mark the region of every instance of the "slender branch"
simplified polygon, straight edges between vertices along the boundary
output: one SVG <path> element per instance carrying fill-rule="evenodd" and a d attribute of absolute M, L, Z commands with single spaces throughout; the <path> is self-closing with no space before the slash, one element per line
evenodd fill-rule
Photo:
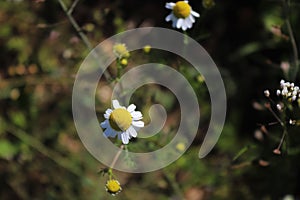
<path fill-rule="evenodd" d="M 284 129 L 283 134 L 281 138 L 280 142 L 277 148 L 279 151 L 284 141 L 286 134 L 287 136 L 287 131 L 288 130 Z"/>
<path fill-rule="evenodd" d="M 79 1 L 80 0 L 75 0 L 71 6 L 67 13 L 70 15 L 71 15 L 74 9 Z"/>
<path fill-rule="evenodd" d="M 269 126 L 270 126 L 278 124 L 278 122 L 271 122 L 266 124 L 268 125 Z"/>
<path fill-rule="evenodd" d="M 287 125 L 286 115 L 287 113 L 286 114 L 287 110 L 287 106 L 284 106 L 284 109 L 282 113 L 283 124 L 280 125 L 283 127 L 283 132 L 280 142 L 278 146 L 273 152 L 277 154 L 280 154 L 281 153 L 280 149 L 282 146 L 284 141 L 286 141 L 286 145 L 287 144 L 287 140 L 286 137 L 288 136 Z M 286 152 L 288 152 L 288 146 L 286 146 Z"/>
<path fill-rule="evenodd" d="M 291 24 L 289 18 L 289 1 L 287 0 L 282 1 L 284 2 L 284 3 L 285 21 L 287 26 L 288 32 L 292 47 L 293 51 L 294 63 L 294 72 L 293 70 L 291 77 L 292 75 L 292 80 L 295 80 L 296 77 L 298 72 L 299 67 L 299 63 L 298 50 L 295 38 L 293 32 Z"/>
<path fill-rule="evenodd" d="M 66 169 L 76 175 L 80 177 L 82 176 L 82 173 L 80 169 L 70 164 L 69 160 L 64 158 L 59 154 L 54 151 L 53 151 L 48 148 L 38 140 L 21 129 L 18 128 L 12 125 L 8 125 L 6 129 L 8 132 L 18 138 L 23 142 L 35 149 L 41 153 L 45 156 L 49 158 L 57 164 L 62 167 Z"/>
<path fill-rule="evenodd" d="M 36 27 L 41 29 L 50 28 L 61 25 L 68 22 L 68 20 L 64 20 L 59 22 L 51 24 L 46 24 L 42 23 L 38 24 L 37 25 Z"/>
<path fill-rule="evenodd" d="M 82 31 L 82 30 L 71 14 L 72 13 L 69 13 L 67 8 L 65 4 L 62 0 L 58 0 L 63 10 L 66 14 L 69 20 L 72 25 L 83 41 L 88 48 L 90 50 L 94 49 L 93 48 L 91 44 L 86 36 Z"/>
<path fill-rule="evenodd" d="M 91 50 L 93 50 L 93 48 L 90 42 L 87 37 L 82 30 L 74 18 L 71 14 L 73 9 L 72 6 L 76 6 L 78 0 L 75 0 L 75 1 L 69 10 L 63 1 L 64 0 L 58 0 L 63 10 L 66 14 L 69 20 L 73 27 L 76 31 L 82 40 L 84 44 L 85 44 L 89 51 L 92 51 L 94 58 L 96 59 L 100 56 L 94 51 Z M 107 80 L 110 80 L 111 78 L 110 74 L 106 71 L 104 71 L 104 75 Z"/>
<path fill-rule="evenodd" d="M 247 166 L 250 166 L 252 163 L 252 161 L 245 161 L 247 162 L 243 162 L 239 164 L 233 165 L 229 168 L 233 169 L 238 169 L 243 168 Z"/>
<path fill-rule="evenodd" d="M 111 169 L 114 167 L 121 153 L 124 148 L 124 144 L 123 146 L 122 144 L 119 150 L 115 156 L 110 166 Z"/>
<path fill-rule="evenodd" d="M 273 110 L 270 105 L 266 105 L 266 107 L 272 114 L 280 124 L 282 126 L 284 126 L 284 123 Z"/>

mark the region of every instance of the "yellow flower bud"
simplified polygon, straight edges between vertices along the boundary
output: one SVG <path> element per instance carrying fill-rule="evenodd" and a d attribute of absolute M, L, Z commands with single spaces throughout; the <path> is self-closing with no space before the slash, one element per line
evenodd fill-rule
<path fill-rule="evenodd" d="M 122 58 L 120 61 L 121 65 L 126 66 L 128 65 L 128 60 L 126 58 Z"/>
<path fill-rule="evenodd" d="M 150 45 L 146 45 L 143 47 L 143 51 L 146 53 L 149 53 L 151 50 L 151 46 Z"/>
<path fill-rule="evenodd" d="M 184 143 L 181 142 L 176 145 L 176 149 L 181 152 L 183 152 L 185 150 L 186 146 Z"/>

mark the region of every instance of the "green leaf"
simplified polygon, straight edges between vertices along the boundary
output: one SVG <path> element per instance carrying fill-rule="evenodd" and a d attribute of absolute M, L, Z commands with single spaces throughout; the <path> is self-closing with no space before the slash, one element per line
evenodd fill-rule
<path fill-rule="evenodd" d="M 21 112 L 11 112 L 10 115 L 10 117 L 14 124 L 22 128 L 25 128 L 26 126 L 26 119 L 25 115 Z"/>
<path fill-rule="evenodd" d="M 7 127 L 5 120 L 4 122 L 3 118 L 0 117 L 0 135 L 4 133 L 6 129 L 6 125 Z"/>
<path fill-rule="evenodd" d="M 15 146 L 11 143 L 5 140 L 1 140 L 3 141 L 0 141 L 0 157 L 8 160 L 11 159 L 15 154 L 16 156 L 17 150 L 16 146 Z"/>

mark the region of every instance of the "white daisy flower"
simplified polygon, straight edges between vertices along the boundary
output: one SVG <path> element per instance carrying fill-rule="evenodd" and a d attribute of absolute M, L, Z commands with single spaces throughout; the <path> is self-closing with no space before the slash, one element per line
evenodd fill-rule
<path fill-rule="evenodd" d="M 172 13 L 168 15 L 165 19 L 167 22 L 172 21 L 172 26 L 175 28 L 181 29 L 184 31 L 192 27 L 192 25 L 195 21 L 195 17 L 200 17 L 200 14 L 192 10 L 191 6 L 188 3 L 188 1 L 179 1 L 175 3 L 171 2 L 170 3 L 166 3 L 165 7 L 168 9 L 172 10 Z"/>
<path fill-rule="evenodd" d="M 104 133 L 102 134 L 106 137 L 116 137 L 118 134 L 118 139 L 122 140 L 123 144 L 128 144 L 130 139 L 130 138 L 135 137 L 133 138 L 137 137 L 137 132 L 140 128 L 144 127 L 144 122 L 139 120 L 143 119 L 141 112 L 137 111 L 135 111 L 136 107 L 134 104 L 129 105 L 127 109 L 119 104 L 118 100 L 113 100 L 112 103 L 113 109 L 107 109 L 104 115 L 104 116 L 106 120 L 100 124 L 103 129 L 105 129 Z"/>

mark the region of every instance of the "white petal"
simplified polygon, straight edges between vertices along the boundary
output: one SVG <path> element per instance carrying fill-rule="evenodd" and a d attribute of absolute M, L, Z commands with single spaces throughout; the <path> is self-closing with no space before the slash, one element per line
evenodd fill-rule
<path fill-rule="evenodd" d="M 185 31 L 186 31 L 187 27 L 186 22 L 185 24 L 185 20 L 182 24 L 182 30 Z"/>
<path fill-rule="evenodd" d="M 105 113 L 104 115 L 105 119 L 109 119 L 110 115 L 111 114 L 107 114 Z"/>
<path fill-rule="evenodd" d="M 118 132 L 112 129 L 111 133 L 111 137 L 114 137 L 112 138 L 116 137 L 117 133 L 118 135 Z"/>
<path fill-rule="evenodd" d="M 112 114 L 110 113 L 114 110 L 110 109 L 108 109 L 104 112 L 107 114 Z"/>
<path fill-rule="evenodd" d="M 176 28 L 176 26 L 178 19 L 174 17 L 173 16 L 173 20 L 171 21 L 173 21 L 172 26 L 174 28 Z"/>
<path fill-rule="evenodd" d="M 121 108 L 120 104 L 119 104 L 118 100 L 114 100 L 112 101 L 113 107 L 114 109 Z"/>
<path fill-rule="evenodd" d="M 171 2 L 170 3 L 166 3 L 165 7 L 168 9 L 173 9 L 173 8 L 175 5 L 175 3 Z"/>
<path fill-rule="evenodd" d="M 136 109 L 136 106 L 133 104 L 132 104 L 128 106 L 127 111 L 131 113 L 132 112 Z"/>
<path fill-rule="evenodd" d="M 112 112 L 112 109 L 107 109 L 104 115 L 104 116 L 107 120 Z"/>
<path fill-rule="evenodd" d="M 128 134 L 135 138 L 136 136 L 137 138 L 137 133 L 135 129 L 131 126 L 130 126 L 127 131 L 128 132 L 130 133 Z"/>
<path fill-rule="evenodd" d="M 121 135 L 121 137 L 123 144 L 128 144 L 129 143 L 129 139 L 128 134 L 125 133 L 127 132 L 123 132 Z"/>
<path fill-rule="evenodd" d="M 186 23 L 187 28 L 191 28 L 192 26 L 192 21 L 191 23 L 190 18 L 186 18 L 185 21 L 185 25 Z"/>
<path fill-rule="evenodd" d="M 139 120 L 143 118 L 141 112 L 139 111 L 133 111 L 135 112 L 131 112 L 131 117 L 132 115 L 133 120 Z"/>
<path fill-rule="evenodd" d="M 143 119 L 143 117 L 141 116 L 139 117 L 133 117 L 132 119 L 133 121 L 137 121 Z"/>
<path fill-rule="evenodd" d="M 142 128 L 133 126 L 131 126 L 135 129 L 136 133 L 137 132 Z"/>
<path fill-rule="evenodd" d="M 107 128 L 103 133 L 104 137 L 110 137 L 112 132 L 113 131 L 109 128 Z"/>
<path fill-rule="evenodd" d="M 176 25 L 177 28 L 180 29 L 182 25 L 183 21 L 183 19 L 181 18 L 179 18 Z"/>
<path fill-rule="evenodd" d="M 192 15 L 196 17 L 200 17 L 200 14 L 192 10 L 191 13 Z"/>
<path fill-rule="evenodd" d="M 186 0 L 183 2 L 188 3 L 188 1 Z"/>
<path fill-rule="evenodd" d="M 107 120 L 103 121 L 105 122 L 100 123 L 100 126 L 105 129 L 106 128 L 110 127 L 109 126 L 109 121 Z"/>
<path fill-rule="evenodd" d="M 164 19 L 168 22 L 172 20 L 172 16 L 173 14 L 172 13 L 168 15 L 168 16 Z"/>
<path fill-rule="evenodd" d="M 144 127 L 144 122 L 142 121 L 132 121 L 132 125 L 136 127 Z"/>
<path fill-rule="evenodd" d="M 193 15 L 189 15 L 189 18 L 193 24 L 195 21 L 195 19 Z"/>

